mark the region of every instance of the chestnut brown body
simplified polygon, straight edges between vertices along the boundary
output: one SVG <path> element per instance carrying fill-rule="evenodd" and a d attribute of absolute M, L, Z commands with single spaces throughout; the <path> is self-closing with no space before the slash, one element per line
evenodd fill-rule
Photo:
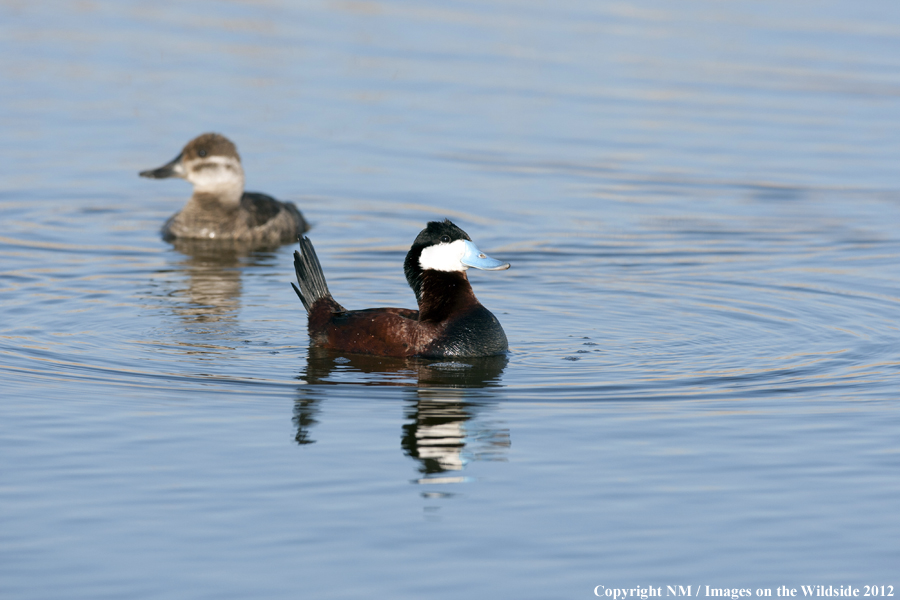
<path fill-rule="evenodd" d="M 308 330 L 311 343 L 329 349 L 354 353 L 398 357 L 421 357 L 428 358 L 499 355 L 508 349 L 508 341 L 497 318 L 477 300 L 464 273 L 430 273 L 424 280 L 425 287 L 438 287 L 449 293 L 439 296 L 423 294 L 426 299 L 436 298 L 436 302 L 426 302 L 417 310 L 398 308 L 381 308 L 347 311 L 331 298 L 323 298 L 314 304 L 309 314 Z"/>

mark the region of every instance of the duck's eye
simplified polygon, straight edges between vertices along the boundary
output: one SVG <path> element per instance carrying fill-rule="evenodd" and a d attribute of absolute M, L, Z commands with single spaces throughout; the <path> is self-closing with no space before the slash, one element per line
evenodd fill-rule
<path fill-rule="evenodd" d="M 200 149 L 198 152 L 198 156 L 202 158 L 207 156 L 207 151 L 204 149 Z"/>
<path fill-rule="evenodd" d="M 444 236 L 441 236 L 441 240 L 439 240 L 443 243 L 449 243 L 450 241 L 450 237 L 446 235 L 442 235 Z"/>

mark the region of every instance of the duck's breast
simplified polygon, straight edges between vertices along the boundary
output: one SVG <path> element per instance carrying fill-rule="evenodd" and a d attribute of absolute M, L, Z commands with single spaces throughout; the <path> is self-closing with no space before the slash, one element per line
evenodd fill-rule
<path fill-rule="evenodd" d="M 452 357 L 471 357 L 492 356 L 504 353 L 508 350 L 508 339 L 497 318 L 483 306 L 478 304 L 462 314 L 452 316 L 444 322 L 443 331 L 424 348 L 420 356 L 429 358 Z"/>

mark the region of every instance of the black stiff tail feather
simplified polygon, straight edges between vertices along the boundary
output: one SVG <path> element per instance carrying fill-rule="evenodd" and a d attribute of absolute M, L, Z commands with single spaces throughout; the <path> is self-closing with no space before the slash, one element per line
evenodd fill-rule
<path fill-rule="evenodd" d="M 307 237 L 299 237 L 300 251 L 294 251 L 294 263 L 296 276 L 299 286 L 291 284 L 307 311 L 311 312 L 313 306 L 319 299 L 331 297 L 321 266 L 311 242 Z"/>

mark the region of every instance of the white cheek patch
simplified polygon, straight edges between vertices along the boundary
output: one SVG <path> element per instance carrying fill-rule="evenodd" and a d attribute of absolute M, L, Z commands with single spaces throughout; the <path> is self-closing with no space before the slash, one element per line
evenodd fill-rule
<path fill-rule="evenodd" d="M 184 164 L 186 173 L 185 178 L 195 186 L 196 191 L 212 193 L 226 191 L 237 186 L 243 189 L 243 171 L 239 162 L 234 157 L 214 156 L 199 160 L 194 160 Z"/>
<path fill-rule="evenodd" d="M 461 259 L 464 255 L 467 249 L 465 240 L 457 240 L 450 243 L 443 243 L 425 248 L 420 255 L 419 264 L 423 270 L 452 271 L 464 271 L 469 268 L 461 263 Z"/>

